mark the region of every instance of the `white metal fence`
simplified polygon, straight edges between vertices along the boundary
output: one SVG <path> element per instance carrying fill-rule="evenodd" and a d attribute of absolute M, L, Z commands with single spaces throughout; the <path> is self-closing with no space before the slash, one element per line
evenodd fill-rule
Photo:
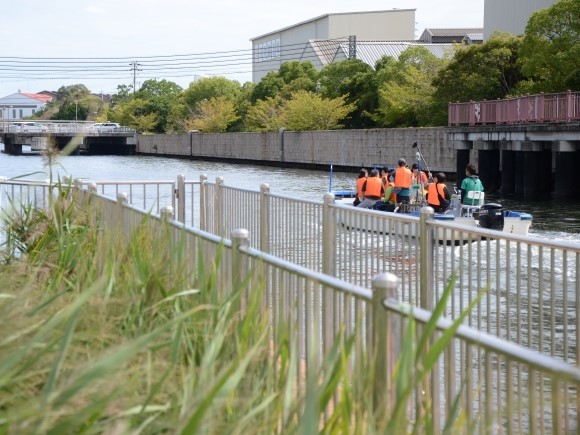
<path fill-rule="evenodd" d="M 209 262 L 223 249 L 219 267 L 220 289 L 229 289 L 242 282 L 246 274 L 253 274 L 250 283 L 265 286 L 263 309 L 274 331 L 283 324 L 290 324 L 296 338 L 292 349 L 304 363 L 295 368 L 304 377 L 328 352 L 343 325 L 354 336 L 356 348 L 350 366 L 354 376 L 363 374 L 371 354 L 376 355 L 378 367 L 383 368 L 385 383 L 378 383 L 379 395 L 391 391 L 392 370 L 408 317 L 425 324 L 451 275 L 456 277 L 455 288 L 438 327 L 444 334 L 451 322 L 484 288 L 488 288 L 431 371 L 429 389 L 414 394 L 430 394 L 433 420 L 440 429 L 457 405 L 465 418 L 465 432 L 494 433 L 576 433 L 580 399 L 577 393 L 580 382 L 577 353 L 579 247 L 540 240 L 452 226 L 433 220 L 425 209 L 420 219 L 388 215 L 336 205 L 328 196 L 322 204 L 270 195 L 264 187 L 261 192 L 250 192 L 201 181 L 199 219 L 211 233 L 176 221 L 169 221 L 175 241 L 185 237 L 193 269 L 200 257 Z M 151 208 L 150 202 L 128 205 L 130 196 L 118 193 L 116 199 L 93 194 L 94 200 L 100 202 L 109 225 L 121 224 L 128 234 L 146 218 L 158 226 L 160 221 L 148 217 L 149 210 L 168 218 L 171 209 Z M 3 181 L 1 205 L 30 203 L 42 208 L 51 189 L 46 185 Z M 440 246 L 434 239 L 437 226 L 452 231 L 452 240 L 471 242 Z M 378 231 L 360 231 L 351 226 L 358 221 Z M 407 410 L 411 420 L 417 408 Z M 184 221 L 189 213 L 178 213 Z M 343 224 L 348 216 L 351 228 Z M 138 203 L 140 194 L 131 197 Z M 246 226 L 252 231 L 238 230 Z"/>

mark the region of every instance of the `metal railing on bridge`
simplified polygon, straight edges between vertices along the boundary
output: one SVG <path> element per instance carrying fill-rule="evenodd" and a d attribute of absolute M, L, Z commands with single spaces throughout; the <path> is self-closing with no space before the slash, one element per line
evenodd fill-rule
<path fill-rule="evenodd" d="M 448 126 L 468 125 L 473 126 L 477 125 L 500 124 L 559 123 L 580 122 L 580 92 L 569 92 L 563 93 L 530 95 L 500 100 L 491 100 L 449 103 L 448 110 Z"/>
<path fill-rule="evenodd" d="M 53 134 L 73 134 L 96 135 L 121 135 L 134 134 L 136 130 L 123 126 L 98 128 L 98 123 L 92 121 L 56 120 L 52 121 L 48 120 L 5 120 L 0 123 L 0 132 L 5 133 L 16 133 L 40 135 Z"/>
<path fill-rule="evenodd" d="M 159 208 L 159 217 L 151 217 L 135 194 L 135 205 L 129 205 L 129 195 L 119 191 L 114 199 L 97 193 L 95 185 L 87 186 L 78 181 L 75 189 L 82 201 L 90 201 L 100 209 L 103 223 L 111 227 L 120 225 L 123 233 L 130 234 L 145 222 L 156 229 L 161 225 L 170 228 L 175 246 L 186 244 L 193 274 L 200 259 L 216 268 L 217 286 L 222 292 L 246 283 L 248 290 L 265 287 L 262 315 L 270 324 L 273 347 L 281 344 L 275 341 L 277 328 L 288 323 L 295 337 L 288 350 L 304 363 L 295 366 L 297 379 L 306 379 L 311 371 L 316 373 L 321 361 L 343 333 L 354 338 L 353 358 L 348 360 L 349 378 L 367 376 L 369 366 L 377 369 L 374 397 L 388 408 L 393 406 L 393 381 L 395 361 L 401 350 L 400 343 L 410 320 L 425 325 L 431 318 L 431 311 L 414 307 L 404 283 L 410 276 L 403 270 L 401 281 L 392 274 L 370 270 L 360 271 L 373 277 L 367 288 L 283 259 L 285 252 L 282 245 L 297 237 L 301 244 L 306 241 L 302 232 L 292 233 L 292 227 L 299 222 L 321 227 L 331 225 L 337 211 L 344 207 L 325 202 L 322 213 L 298 217 L 291 213 L 282 227 L 275 229 L 288 236 L 273 239 L 260 226 L 254 225 L 260 234 L 255 240 L 247 230 L 225 230 L 227 225 L 236 225 L 235 218 L 218 220 L 208 209 L 205 217 L 218 232 L 213 234 L 173 220 L 174 210 L 168 206 Z M 425 380 L 424 387 L 413 392 L 413 401 L 420 401 L 423 394 L 429 394 L 431 406 L 429 410 L 436 432 L 442 431 L 444 422 L 456 412 L 462 414 L 462 431 L 485 433 L 575 433 L 577 429 L 579 403 L 580 369 L 574 365 L 497 337 L 494 330 L 482 332 L 479 324 L 469 321 L 457 330 Z M 401 251 L 416 256 L 416 269 L 421 270 L 442 271 L 437 262 L 439 246 L 435 243 L 435 232 L 428 229 L 439 225 L 424 212 L 420 221 L 401 219 L 401 229 L 406 225 L 416 225 L 422 237 L 410 246 L 399 240 Z M 3 209 L 31 204 L 40 208 L 59 186 L 3 180 L 1 201 Z M 229 192 L 213 192 L 215 212 L 228 215 L 232 212 L 243 220 L 256 220 L 245 212 L 238 213 L 235 198 L 248 199 L 249 192 L 240 192 L 217 183 L 211 187 Z M 297 200 L 282 201 L 282 197 L 272 198 L 264 187 L 256 201 L 261 211 L 265 201 L 267 212 L 258 212 L 262 226 L 268 222 L 283 223 L 282 217 Z M 506 301 L 511 288 L 502 286 L 484 305 L 488 310 L 477 314 L 484 318 L 497 308 L 494 322 L 508 327 L 517 320 L 509 315 L 516 307 L 502 303 L 491 309 L 492 300 Z M 531 307 L 538 334 L 532 340 L 541 340 L 541 318 L 552 314 L 542 311 L 542 304 L 554 306 L 553 289 L 542 288 L 539 301 L 527 300 L 525 294 L 517 296 L 523 306 Z M 350 245 L 357 254 L 361 249 L 378 249 L 373 235 L 351 235 L 352 245 L 340 244 L 341 250 Z M 572 248 L 542 242 L 538 248 L 548 250 L 550 260 L 545 266 L 554 268 L 554 249 L 565 249 L 579 264 L 578 255 L 571 255 Z M 436 323 L 440 335 L 452 330 L 451 320 L 443 316 Z M 488 240 L 481 246 L 519 244 L 524 240 Z M 574 271 L 563 265 L 558 280 L 576 280 Z M 334 238 L 341 230 L 321 229 L 323 235 L 318 240 Z M 280 254 L 276 256 L 251 246 L 261 243 Z M 419 409 L 409 405 L 406 412 L 410 421 L 414 420 Z M 578 309 L 575 302 L 558 314 L 563 317 Z M 355 210 L 361 219 L 374 219 L 374 213 Z M 508 273 L 523 275 L 522 270 L 505 264 Z M 528 257 L 524 264 L 545 270 Z M 429 280 L 422 273 L 418 283 L 424 287 Z M 202 180 L 200 199 L 205 197 L 206 182 Z M 310 243 L 290 248 L 310 250 Z M 551 340 L 541 351 L 550 355 Z M 389 238 L 398 240 L 402 234 L 390 234 Z M 553 331 L 553 335 L 561 334 L 565 326 Z M 419 255 L 416 248 L 434 255 Z M 297 208 L 303 214 L 308 202 Z M 462 228 L 453 230 L 467 238 Z M 476 262 L 485 257 L 475 256 L 471 260 Z M 445 313 L 452 318 L 455 311 L 449 310 Z M 300 258 L 309 263 L 308 254 Z M 471 244 L 480 243 L 470 236 Z M 479 252 L 471 247 L 468 252 Z M 487 251 L 489 256 L 499 254 Z"/>

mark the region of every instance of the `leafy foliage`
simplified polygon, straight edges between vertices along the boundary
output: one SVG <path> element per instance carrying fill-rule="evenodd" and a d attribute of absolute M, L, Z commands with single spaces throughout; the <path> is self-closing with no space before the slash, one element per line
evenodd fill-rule
<path fill-rule="evenodd" d="M 523 86 L 523 91 L 532 92 L 560 92 L 570 90 L 580 90 L 580 3 L 576 0 L 561 0 L 550 7 L 538 11 L 533 14 L 528 22 L 521 47 L 520 54 L 522 70 L 531 80 Z"/>
<path fill-rule="evenodd" d="M 257 101 L 254 105 L 249 108 L 246 118 L 246 128 L 252 131 L 276 131 L 283 126 L 281 118 L 282 104 L 281 98 L 277 98 L 267 97 L 266 99 Z"/>
<path fill-rule="evenodd" d="M 231 124 L 239 118 L 236 111 L 235 103 L 224 96 L 220 96 L 199 102 L 192 118 L 185 122 L 187 130 L 198 130 L 207 133 L 216 133 L 225 132 L 230 124 Z"/>
<path fill-rule="evenodd" d="M 321 94 L 327 98 L 336 98 L 346 96 L 345 103 L 356 105 L 354 111 L 342 123 L 345 128 L 370 128 L 375 126 L 375 122 L 372 118 L 372 114 L 376 111 L 378 104 L 377 88 L 374 70 L 370 66 L 358 59 L 349 59 L 344 61 L 334 62 L 324 67 L 320 73 L 319 80 Z"/>
<path fill-rule="evenodd" d="M 344 97 L 340 97 L 332 99 L 325 99 L 317 94 L 302 90 L 293 94 L 291 99 L 284 103 L 281 110 L 280 119 L 284 127 L 289 130 L 299 131 L 306 130 L 322 130 L 339 129 L 343 127 L 339 122 L 356 108 L 353 104 L 347 104 Z"/>
<path fill-rule="evenodd" d="M 110 112 L 110 119 L 120 123 L 123 125 L 133 128 L 142 133 L 154 132 L 158 124 L 158 117 L 157 112 L 149 112 L 147 109 L 147 101 L 140 98 L 133 98 L 123 103 L 116 105 Z"/>
<path fill-rule="evenodd" d="M 311 91 L 315 91 L 317 81 L 318 73 L 312 62 L 308 61 L 303 62 L 295 61 L 283 62 L 278 71 L 270 71 L 255 87 L 252 94 L 252 103 L 272 97 L 279 96 L 284 99 L 290 98 L 292 94 L 300 90 Z"/>
<path fill-rule="evenodd" d="M 411 47 L 404 51 L 395 63 L 385 61 L 381 66 L 381 80 L 378 79 L 379 107 L 375 118 L 380 125 L 387 127 L 405 127 L 430 125 L 432 121 L 431 107 L 433 103 L 432 99 L 435 89 L 431 80 L 444 65 L 444 60 L 439 59 L 424 47 Z"/>
<path fill-rule="evenodd" d="M 522 38 L 505 33 L 496 33 L 482 45 L 457 46 L 454 57 L 445 68 L 440 71 L 433 82 L 436 91 L 434 97 L 436 108 L 435 112 L 438 120 L 442 125 L 446 123 L 447 117 L 447 108 L 449 102 L 477 100 L 491 100 L 515 94 L 517 85 L 524 77 L 520 68 L 518 55 Z"/>
<path fill-rule="evenodd" d="M 159 133 L 165 132 L 167 128 L 168 119 L 171 112 L 171 108 L 181 93 L 182 88 L 175 83 L 165 80 L 146 80 L 134 97 L 144 101 L 139 114 L 142 117 L 148 115 L 156 115 L 153 117 L 148 118 L 148 122 L 154 118 L 157 124 L 152 128 L 147 122 L 146 125 L 142 125 L 140 131 L 147 131 Z"/>

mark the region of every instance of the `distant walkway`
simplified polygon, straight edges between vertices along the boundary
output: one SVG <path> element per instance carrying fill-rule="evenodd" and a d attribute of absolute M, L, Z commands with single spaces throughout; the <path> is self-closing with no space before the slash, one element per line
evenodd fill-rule
<path fill-rule="evenodd" d="M 570 123 L 580 121 L 580 92 L 573 92 L 569 91 L 565 93 L 529 95 L 501 100 L 450 103 L 448 111 L 448 126 L 468 125 L 473 126 L 477 125 L 500 124 L 556 123 Z"/>

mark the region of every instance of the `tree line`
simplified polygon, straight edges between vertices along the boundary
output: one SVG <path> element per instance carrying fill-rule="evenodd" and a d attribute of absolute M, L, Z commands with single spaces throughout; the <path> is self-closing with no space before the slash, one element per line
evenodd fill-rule
<path fill-rule="evenodd" d="M 138 90 L 129 85 L 119 85 L 116 94 L 107 102 L 94 95 L 82 84 L 60 87 L 55 100 L 35 117 L 47 119 L 70 119 L 118 122 L 143 133 L 180 133 L 192 130 L 207 132 L 272 131 L 282 128 L 295 131 L 310 130 L 440 126 L 447 124 L 448 102 L 488 100 L 542 92 L 580 91 L 580 2 L 576 0 L 560 0 L 551 7 L 536 12 L 530 17 L 523 36 L 497 32 L 483 44 L 457 45 L 441 59 L 422 46 L 410 47 L 396 59 L 386 56 L 377 61 L 374 68 L 356 58 L 331 63 L 318 72 L 312 62 L 291 61 L 283 63 L 277 71 L 270 72 L 257 83 L 241 83 L 222 77 L 203 78 L 192 83 L 185 89 L 168 80 L 146 80 Z"/>

